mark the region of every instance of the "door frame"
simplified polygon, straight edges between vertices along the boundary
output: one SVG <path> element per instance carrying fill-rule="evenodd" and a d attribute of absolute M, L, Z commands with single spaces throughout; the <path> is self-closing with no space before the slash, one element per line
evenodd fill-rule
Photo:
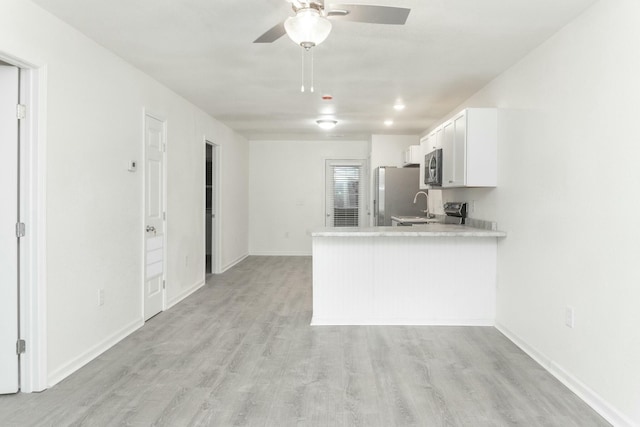
<path fill-rule="evenodd" d="M 26 352 L 20 355 L 19 373 L 20 377 L 20 391 L 27 393 L 45 390 L 48 386 L 47 349 L 46 260 L 46 137 L 47 67 L 34 64 L 0 51 L 0 60 L 20 68 L 20 103 L 27 105 L 27 117 L 20 122 L 19 134 L 20 142 L 19 178 L 20 182 L 19 197 L 20 221 L 26 224 L 26 234 L 20 241 L 19 255 L 20 259 L 19 272 L 19 337 L 26 341 Z"/>
<path fill-rule="evenodd" d="M 146 122 L 148 116 L 163 123 L 164 141 L 165 147 L 163 151 L 163 177 L 162 181 L 163 189 L 163 210 L 166 215 L 163 222 L 164 229 L 163 240 L 163 280 L 166 284 L 167 270 L 167 262 L 168 222 L 169 214 L 167 208 L 167 169 L 168 158 L 167 154 L 168 150 L 168 126 L 167 119 L 163 116 L 150 111 L 145 107 L 142 112 L 142 159 L 141 163 L 142 177 L 141 204 L 142 202 L 141 229 L 142 242 L 141 247 L 142 251 L 141 262 L 141 303 L 140 307 L 141 311 L 141 317 L 144 323 L 145 311 L 146 259 L 146 242 L 147 238 L 145 230 L 146 226 L 146 205 L 145 201 L 147 180 L 146 179 Z M 167 307 L 167 298 L 166 288 L 162 287 L 162 311 L 165 311 Z"/>
<path fill-rule="evenodd" d="M 212 176 L 214 196 L 212 203 L 215 208 L 215 220 L 212 229 L 212 250 L 213 254 L 212 259 L 212 274 L 220 274 L 221 258 L 220 250 L 221 246 L 221 221 L 222 223 L 220 204 L 221 197 L 220 196 L 220 178 L 221 174 L 220 167 L 221 163 L 222 147 L 211 139 L 204 136 L 203 138 L 204 144 L 203 157 L 206 163 L 206 149 L 208 145 L 212 147 L 214 160 L 212 169 L 213 177 Z M 203 191 L 203 198 L 205 208 L 203 214 L 203 228 L 206 234 L 206 195 Z M 204 236 L 204 254 L 206 258 L 206 236 Z M 201 181 L 206 182 L 206 177 Z M 206 167 L 204 173 L 206 174 Z"/>

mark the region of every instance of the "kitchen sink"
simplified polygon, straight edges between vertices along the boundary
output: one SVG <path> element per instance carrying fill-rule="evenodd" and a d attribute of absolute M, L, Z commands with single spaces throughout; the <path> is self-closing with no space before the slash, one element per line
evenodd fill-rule
<path fill-rule="evenodd" d="M 438 223 L 438 220 L 434 218 L 429 218 L 421 216 L 395 216 L 391 219 L 399 225 L 425 224 Z"/>

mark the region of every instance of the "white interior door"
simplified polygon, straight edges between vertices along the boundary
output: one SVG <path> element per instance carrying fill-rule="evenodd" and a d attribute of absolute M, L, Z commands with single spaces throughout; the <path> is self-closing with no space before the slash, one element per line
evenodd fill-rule
<path fill-rule="evenodd" d="M 145 265 L 144 302 L 144 318 L 147 320 L 162 311 L 164 307 L 164 291 L 163 286 L 165 261 L 164 263 L 165 244 L 165 218 L 164 210 L 165 202 L 164 179 L 164 155 L 166 140 L 165 122 L 145 114 Z"/>
<path fill-rule="evenodd" d="M 11 66 L 0 66 L 0 394 L 15 393 L 19 390 L 19 361 L 16 349 L 18 337 L 18 239 L 16 233 L 16 225 L 18 218 L 18 123 L 16 110 L 19 99 L 19 69 Z"/>

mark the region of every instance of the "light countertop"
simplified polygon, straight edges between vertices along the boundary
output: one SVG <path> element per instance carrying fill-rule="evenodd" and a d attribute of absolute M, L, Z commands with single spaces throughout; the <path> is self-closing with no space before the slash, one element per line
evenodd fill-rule
<path fill-rule="evenodd" d="M 326 228 L 315 230 L 311 233 L 312 237 L 505 237 L 506 233 L 501 231 L 476 228 L 463 225 L 451 224 L 431 223 L 433 224 L 417 225 L 406 227 L 346 227 Z"/>

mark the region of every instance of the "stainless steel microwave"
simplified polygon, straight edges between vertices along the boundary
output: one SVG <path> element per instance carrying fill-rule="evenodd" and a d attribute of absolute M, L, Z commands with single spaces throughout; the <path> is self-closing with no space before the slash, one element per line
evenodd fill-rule
<path fill-rule="evenodd" d="M 442 149 L 437 149 L 425 155 L 425 164 L 424 183 L 428 185 L 435 186 L 442 186 Z"/>

